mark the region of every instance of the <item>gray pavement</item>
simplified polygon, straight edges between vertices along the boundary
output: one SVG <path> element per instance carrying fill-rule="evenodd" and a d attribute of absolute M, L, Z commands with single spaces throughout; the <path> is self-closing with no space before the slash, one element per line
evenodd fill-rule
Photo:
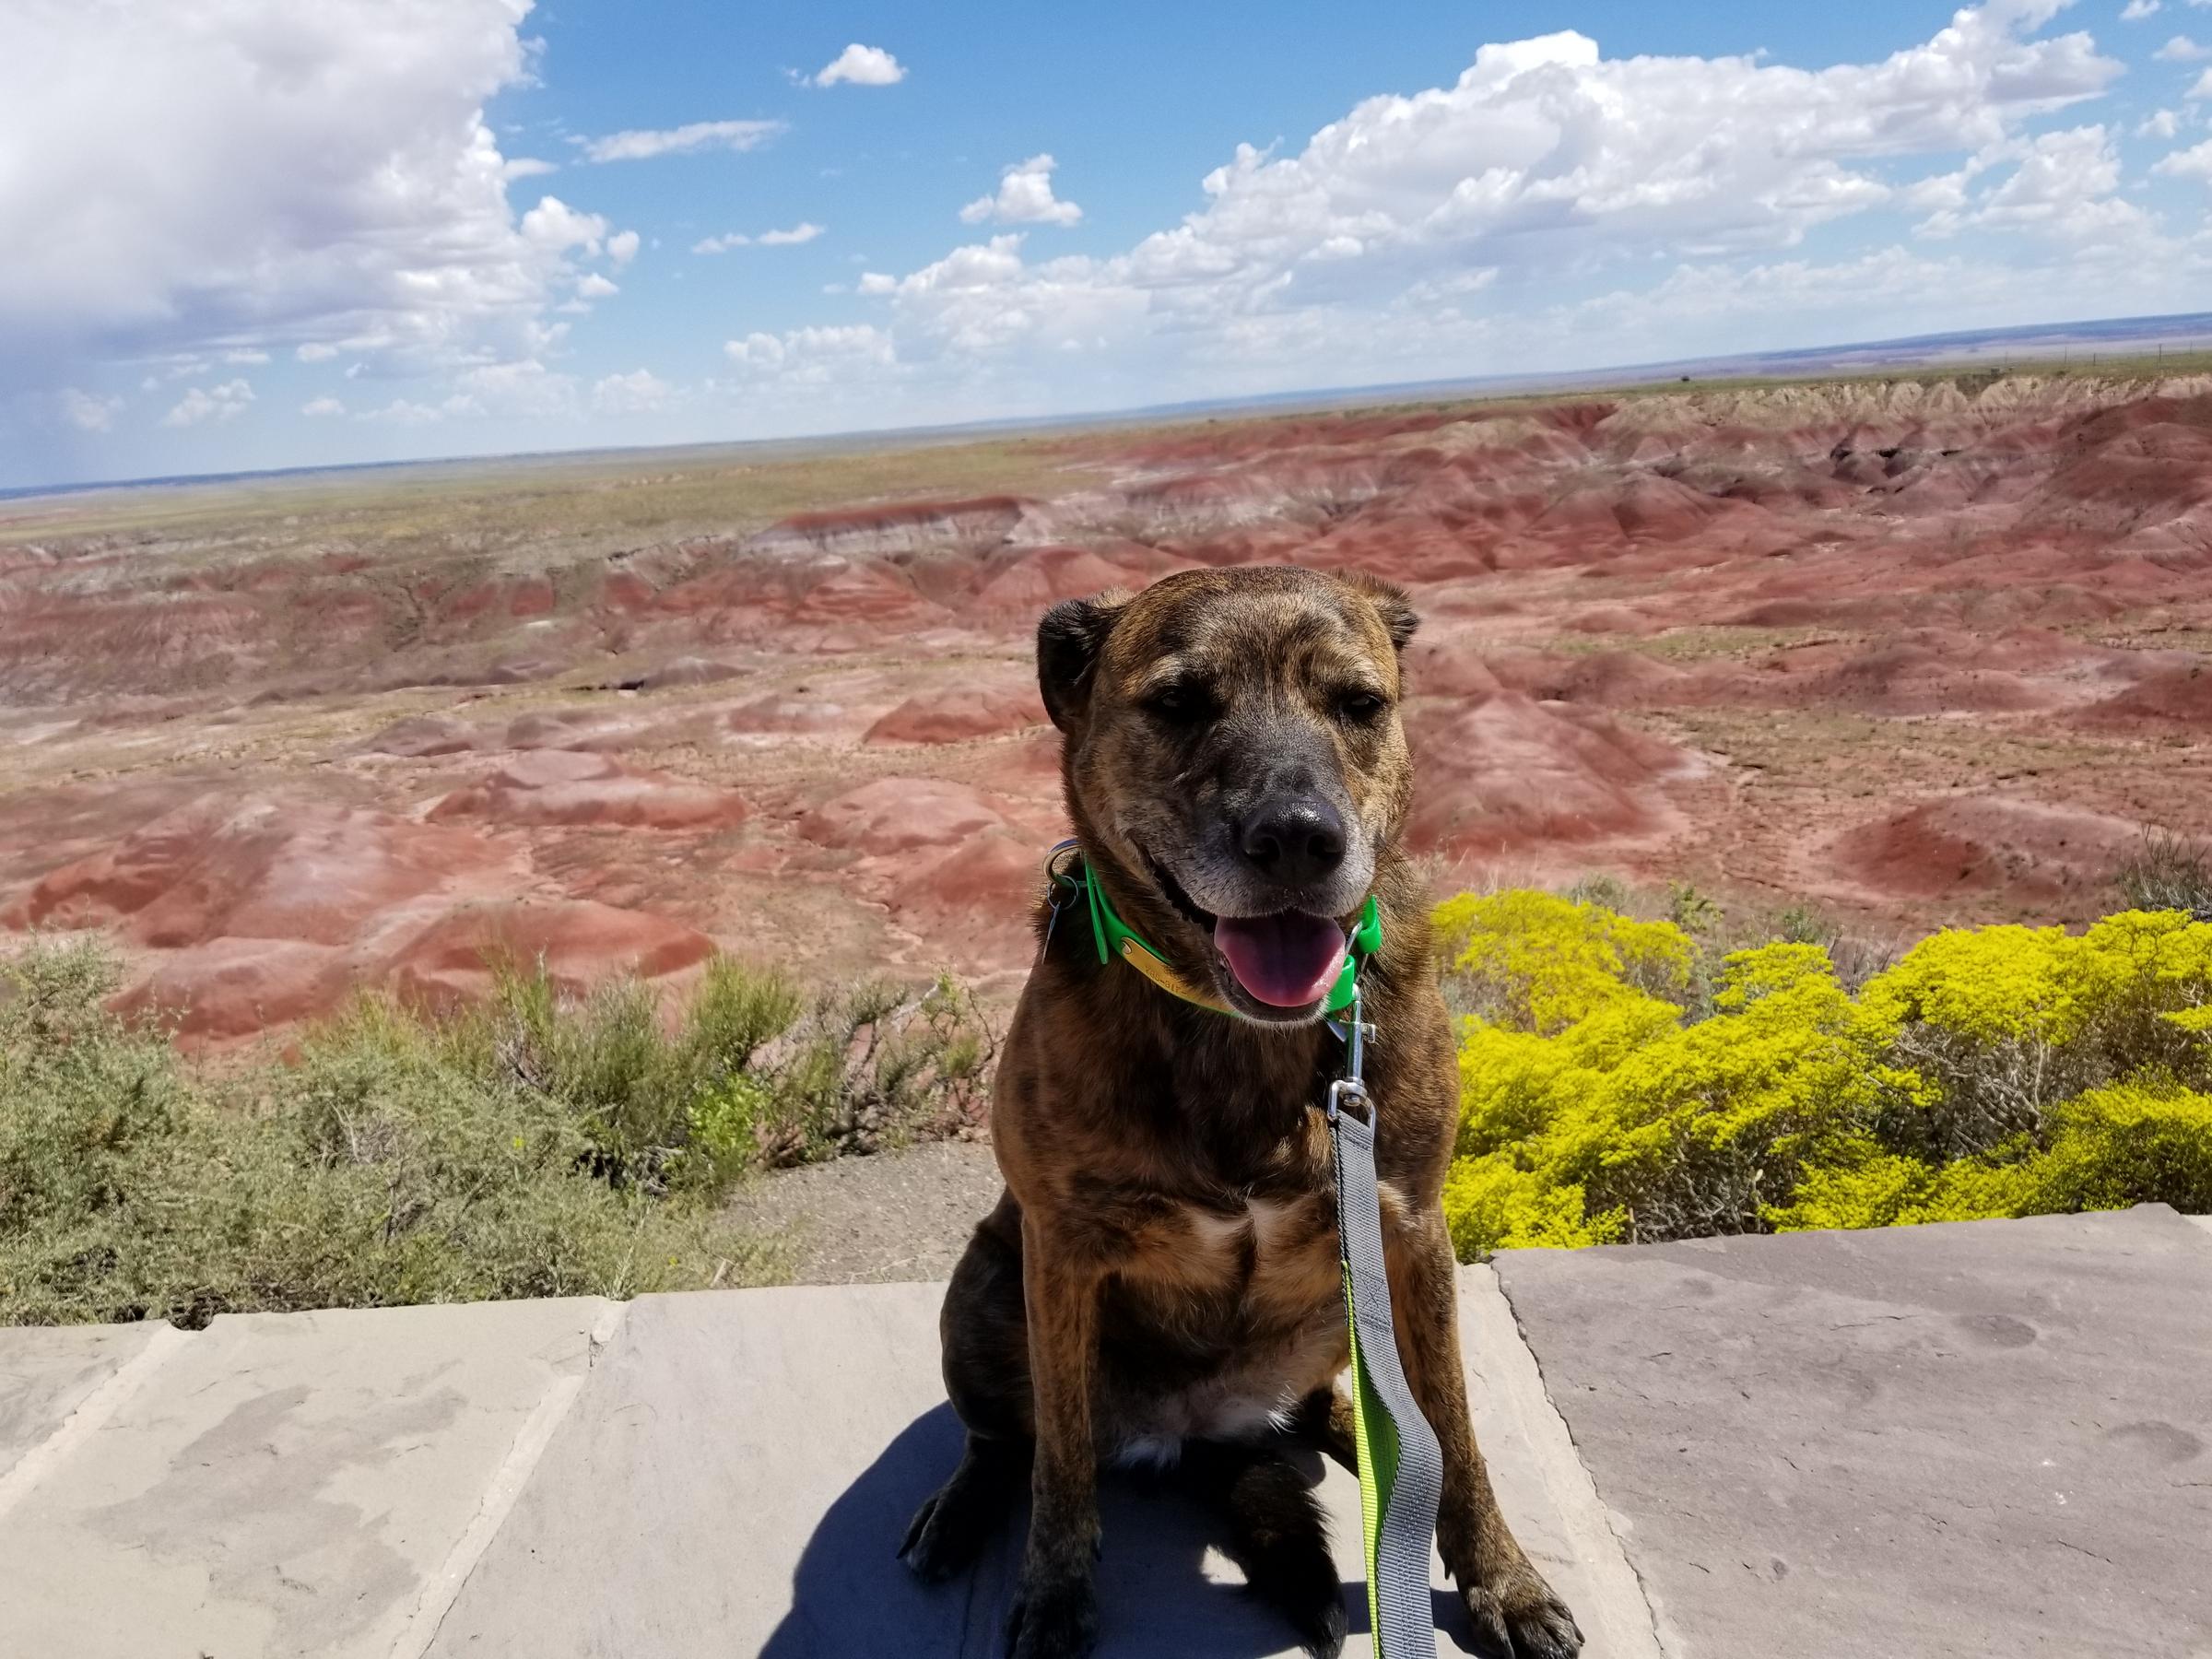
<path fill-rule="evenodd" d="M 1835 1656 L 2069 1653 L 2124 1659 L 2212 1653 L 2212 1237 L 2161 1206 L 2115 1214 L 1682 1243 L 1588 1253 L 1516 1252 L 1500 1257 L 1500 1272 L 1555 1402 L 1609 1503 L 1631 1523 L 1622 1535 L 1669 1652 Z"/>
<path fill-rule="evenodd" d="M 925 1590 L 891 1559 L 909 1512 L 951 1465 L 959 1436 L 936 1378 L 937 1286 L 894 1284 L 220 1319 L 197 1335 L 152 1326 L 0 1332 L 0 1659 L 247 1659 L 296 1654 L 449 1659 L 993 1654 L 1016 1556 L 1016 1528 L 965 1582 Z M 2212 1235 L 2158 1207 L 2108 1216 L 1507 1256 L 1463 1275 L 1461 1311 L 1479 1430 L 1503 1503 L 1525 1544 L 1576 1608 L 1594 1659 L 2065 1654 L 2212 1656 Z M 1104 1656 L 1288 1654 L 1288 1631 L 1242 1593 L 1205 1515 L 1159 1485 L 1114 1480 L 1105 1493 Z M 1354 1483 L 1317 1465 L 1356 1631 L 1365 1623 Z M 1467 1642 L 1439 1573 L 1440 1654 Z"/>

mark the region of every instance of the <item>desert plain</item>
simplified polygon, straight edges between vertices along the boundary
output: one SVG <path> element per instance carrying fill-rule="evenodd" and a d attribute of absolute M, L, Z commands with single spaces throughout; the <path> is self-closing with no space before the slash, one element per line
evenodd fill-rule
<path fill-rule="evenodd" d="M 1688 884 L 1734 908 L 1812 907 L 1860 931 L 1907 940 L 1947 922 L 2077 923 L 2116 907 L 2112 873 L 2152 830 L 2190 836 L 2212 820 L 2212 375 L 2048 370 L 1678 386 L 980 435 L 518 458 L 94 491 L 0 500 L 0 950 L 15 936 L 99 929 L 125 957 L 124 1006 L 161 1009 L 188 1046 L 220 1048 L 328 1011 L 362 988 L 437 1003 L 476 995 L 499 955 L 535 959 L 572 989 L 621 971 L 677 985 L 717 948 L 814 980 L 951 971 L 993 997 L 1019 985 L 1042 854 L 1062 830 L 1057 742 L 1034 689 L 1030 639 L 1045 605 L 1196 566 L 1274 562 L 1369 571 L 1406 585 L 1426 620 L 1409 653 L 1406 719 L 1420 774 L 1411 835 L 1440 889 L 1611 874 L 1630 884 Z"/>

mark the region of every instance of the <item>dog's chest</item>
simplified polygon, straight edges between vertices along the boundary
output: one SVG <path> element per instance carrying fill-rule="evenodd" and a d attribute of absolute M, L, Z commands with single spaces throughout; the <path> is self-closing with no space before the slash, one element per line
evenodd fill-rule
<path fill-rule="evenodd" d="M 1333 1193 L 1318 1190 L 1213 1201 L 1165 1203 L 1122 1265 L 1124 1280 L 1170 1297 L 1218 1304 L 1226 1299 L 1251 1312 L 1286 1311 L 1335 1294 L 1336 1251 Z"/>
<path fill-rule="evenodd" d="M 1243 1439 L 1283 1422 L 1307 1394 L 1327 1384 L 1346 1362 L 1346 1339 L 1332 1194 L 1248 1200 L 1240 1206 L 1186 1205 L 1122 1274 L 1123 1335 L 1132 1340 L 1124 1377 L 1132 1384 L 1106 1434 L 1122 1460 L 1170 1459 L 1183 1438 Z M 1154 1346 L 1178 1359 L 1166 1366 L 1148 1362 Z"/>

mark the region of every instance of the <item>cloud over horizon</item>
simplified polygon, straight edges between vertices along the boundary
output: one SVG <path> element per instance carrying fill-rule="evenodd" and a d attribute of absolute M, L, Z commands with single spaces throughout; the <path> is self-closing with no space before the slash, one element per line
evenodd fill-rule
<path fill-rule="evenodd" d="M 1568 369 L 2095 314 L 2192 309 L 2212 269 L 2203 196 L 2212 182 L 2212 49 L 2171 28 L 2121 32 L 2140 83 L 2112 99 L 2125 68 L 2059 0 L 1985 0 L 1900 48 L 1813 69 L 1759 54 L 1614 56 L 1573 29 L 1488 42 L 1416 89 L 1347 100 L 1300 139 L 1248 124 L 1249 141 L 1192 157 L 1137 202 L 1076 124 L 1028 110 L 961 154 L 900 112 L 939 90 L 937 69 L 907 100 L 815 99 L 812 88 L 894 87 L 910 77 L 891 52 L 854 41 L 812 74 L 754 69 L 787 110 L 606 131 L 544 115 L 541 91 L 565 66 L 524 29 L 530 0 L 375 0 L 328 8 L 236 0 L 147 10 L 124 0 L 22 0 L 0 16 L 0 147 L 40 156 L 38 169 L 0 169 L 0 222 L 30 227 L 0 270 L 0 433 L 21 453 L 221 454 L 309 411 L 319 434 L 421 431 L 440 447 L 570 443 L 603 417 L 640 430 L 733 436 L 1031 415 L 1348 384 Z M 2124 18 L 2191 17 L 2212 0 L 2135 0 Z M 1058 193 L 1067 176 L 1098 214 Z"/>
<path fill-rule="evenodd" d="M 1521 369 L 1567 345 L 1618 361 L 1688 354 L 1638 338 L 1661 322 L 1657 303 L 1771 313 L 1795 295 L 1816 317 L 1872 283 L 1922 312 L 1967 291 L 2017 301 L 2052 287 L 1971 262 L 1912 253 L 1909 242 L 1998 232 L 2032 239 L 2054 265 L 2098 269 L 2083 288 L 2183 290 L 2175 244 L 2126 198 L 2114 135 L 2098 123 L 2024 136 L 2025 125 L 2104 94 L 2122 71 L 2083 30 L 2034 38 L 2061 10 L 2060 0 L 1993 0 L 1963 10 L 1928 41 L 1873 62 L 1807 71 L 1753 57 L 1608 57 L 1576 30 L 1483 46 L 1451 86 L 1365 100 L 1297 147 L 1244 146 L 1200 182 L 1204 206 L 1117 253 L 1041 256 L 1020 229 L 959 247 L 903 275 L 865 272 L 854 291 L 881 306 L 871 349 L 848 365 L 883 388 L 962 389 L 982 400 L 1018 394 L 1047 362 L 1063 380 L 1095 363 L 1101 401 L 1140 375 L 1153 397 L 1377 381 L 1476 366 Z M 1066 224 L 1077 216 L 1052 197 L 1050 155 L 1006 170 L 999 192 L 961 210 L 969 223 Z M 1795 253 L 1831 225 L 1876 214 L 1895 218 L 1905 243 L 1832 263 Z M 792 331 L 781 360 L 756 343 L 747 353 L 755 371 L 803 384 L 829 415 L 819 337 Z M 1675 271 L 1647 291 L 1602 292 L 1656 259 Z M 1556 296 L 1567 283 L 1599 290 L 1571 305 Z"/>

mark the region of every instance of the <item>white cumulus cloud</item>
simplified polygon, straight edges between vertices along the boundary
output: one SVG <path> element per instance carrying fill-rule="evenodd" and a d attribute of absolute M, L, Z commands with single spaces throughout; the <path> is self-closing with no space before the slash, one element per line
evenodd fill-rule
<path fill-rule="evenodd" d="M 2122 21 L 2138 21 L 2146 19 L 2161 10 L 2161 0 L 2129 0 L 2120 14 Z"/>
<path fill-rule="evenodd" d="M 841 53 L 811 78 L 813 86 L 826 88 L 841 83 L 867 87 L 889 86 L 904 80 L 907 71 L 888 51 L 855 42 L 847 45 Z"/>
<path fill-rule="evenodd" d="M 247 381 L 241 378 L 206 388 L 191 387 L 182 399 L 163 416 L 160 422 L 163 427 L 189 428 L 209 420 L 225 421 L 238 417 L 255 398 Z"/>
<path fill-rule="evenodd" d="M 772 381 L 788 387 L 825 387 L 833 384 L 853 385 L 857 378 L 877 378 L 898 367 L 897 350 L 889 334 L 871 324 L 807 326 L 776 335 L 759 332 L 725 343 L 724 351 L 730 361 L 750 379 Z"/>
<path fill-rule="evenodd" d="M 1369 98 L 1297 145 L 1245 146 L 1201 180 L 1196 207 L 1117 254 L 1050 256 L 1022 229 L 1007 229 L 900 275 L 865 270 L 855 290 L 878 308 L 884 356 L 851 365 L 855 381 L 894 381 L 937 418 L 1033 408 L 1047 395 L 1068 406 L 1537 367 L 1688 354 L 1697 343 L 1662 325 L 1644 335 L 1521 325 L 1582 302 L 1571 296 L 1653 289 L 1655 266 L 1691 273 L 1667 292 L 1686 305 L 1701 279 L 1724 288 L 1760 269 L 1763 315 L 1783 318 L 1793 281 L 1811 292 L 1875 253 L 1809 261 L 1794 253 L 1821 228 L 1858 221 L 1830 240 L 1902 236 L 1915 222 L 2033 238 L 2008 291 L 2051 305 L 2059 260 L 2079 268 L 2066 303 L 2108 286 L 2084 261 L 2131 273 L 2130 291 L 2184 289 L 2202 260 L 2158 265 L 2155 224 L 2118 194 L 2122 182 L 2110 130 L 2086 125 L 2030 139 L 2034 123 L 2107 91 L 2123 70 L 2084 31 L 2051 31 L 2062 0 L 1994 0 L 1961 10 L 1927 40 L 1870 62 L 1805 70 L 1763 56 L 1611 58 L 1577 31 L 1482 46 L 1457 78 L 1426 90 Z M 1873 270 L 1947 278 L 1910 309 L 1937 327 L 1979 323 L 1967 296 L 1992 294 L 2009 259 L 1933 261 L 1893 248 Z M 1889 331 L 1902 306 L 1829 337 L 1827 312 L 1808 300 L 1826 338 Z M 747 363 L 791 347 L 788 335 L 740 341 Z M 1715 348 L 1742 348 L 1721 312 L 1706 328 Z M 1000 218 L 997 194 L 969 206 L 970 222 Z M 1014 171 L 1050 183 L 1044 157 Z"/>
<path fill-rule="evenodd" d="M 635 255 L 640 246 L 640 234 L 633 229 L 626 229 L 606 238 L 606 255 L 618 268 L 626 266 Z"/>
<path fill-rule="evenodd" d="M 341 417 L 346 414 L 346 406 L 339 399 L 326 395 L 314 398 L 301 406 L 300 413 L 304 417 L 319 418 Z"/>
<path fill-rule="evenodd" d="M 584 275 L 578 282 L 576 291 L 578 298 L 588 300 L 612 297 L 619 292 L 618 285 L 598 273 L 594 272 Z"/>
<path fill-rule="evenodd" d="M 113 417 L 124 406 L 122 396 L 99 396 L 74 387 L 65 387 L 58 394 L 57 400 L 63 418 L 75 429 L 88 432 L 104 432 L 112 429 Z"/>
<path fill-rule="evenodd" d="M 535 246 L 555 254 L 577 247 L 594 256 L 600 253 L 610 224 L 602 215 L 576 211 L 555 196 L 546 195 L 522 217 L 520 227 L 523 236 Z"/>
<path fill-rule="evenodd" d="M 574 376 L 550 369 L 542 361 L 532 359 L 477 367 L 454 377 L 458 390 L 443 406 L 448 414 L 481 414 L 511 418 L 571 418 L 580 411 L 580 396 Z"/>
<path fill-rule="evenodd" d="M 0 262 L 0 379 L 35 384 L 73 364 L 150 357 L 227 343 L 278 346 L 348 338 L 364 349 L 418 360 L 524 348 L 559 264 L 520 235 L 504 193 L 505 159 L 482 113 L 486 100 L 527 74 L 518 31 L 528 0 L 401 0 L 306 6 L 288 0 L 206 0 L 152 6 L 131 0 L 13 0 L 0 10 L 0 156 L 36 157 L 36 165 L 0 166 L 0 224 L 25 229 Z"/>
<path fill-rule="evenodd" d="M 668 406 L 675 389 L 666 382 L 642 368 L 627 374 L 610 374 L 598 381 L 592 389 L 592 406 L 597 412 L 622 415 L 654 412 Z"/>
<path fill-rule="evenodd" d="M 2212 57 L 2212 50 L 2183 34 L 2175 34 L 2151 54 L 2155 59 L 2167 62 L 2185 63 L 2201 62 Z"/>
<path fill-rule="evenodd" d="M 971 224 L 988 222 L 1070 226 L 1081 220 L 1082 209 L 1075 203 L 1054 198 L 1051 176 L 1057 164 L 1051 154 L 1041 154 L 1003 169 L 998 191 L 967 204 L 959 212 L 961 221 Z"/>
<path fill-rule="evenodd" d="M 2162 175 L 2212 182 L 2212 140 L 2207 140 L 2194 147 L 2171 153 L 2153 164 L 2152 171 Z"/>

